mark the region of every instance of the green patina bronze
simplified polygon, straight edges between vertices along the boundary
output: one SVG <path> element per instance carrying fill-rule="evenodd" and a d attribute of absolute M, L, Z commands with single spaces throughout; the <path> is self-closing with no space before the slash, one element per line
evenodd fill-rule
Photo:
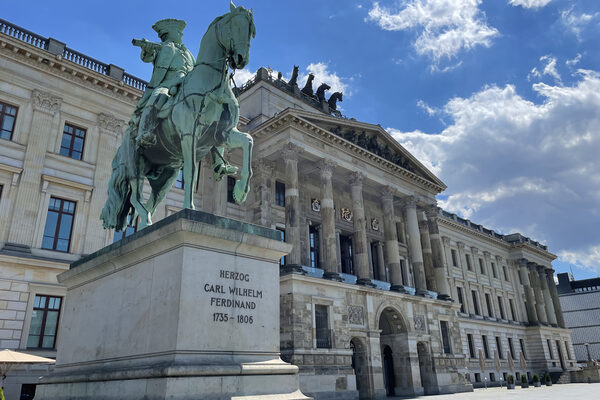
<path fill-rule="evenodd" d="M 210 152 L 215 179 L 220 180 L 223 176 L 236 174 L 238 168 L 230 165 L 223 157 L 224 148 L 243 148 L 243 159 L 240 174 L 232 192 L 237 203 L 244 202 L 249 191 L 249 181 L 252 175 L 251 160 L 253 141 L 250 135 L 236 130 L 239 119 L 239 105 L 229 85 L 229 69 L 241 69 L 248 64 L 250 43 L 255 34 L 252 11 L 230 3 L 230 12 L 215 19 L 204 34 L 196 61 L 181 41 L 185 21 L 170 19 L 158 21 L 153 27 L 161 39 L 161 43 L 133 39 L 132 43 L 141 48 L 141 57 L 144 62 L 152 62 L 154 66 L 152 77 L 144 94 L 136 106 L 120 146 L 112 162 L 112 175 L 109 182 L 108 197 L 101 214 L 104 228 L 122 230 L 139 215 L 141 228 L 151 224 L 154 211 L 170 189 L 182 168 L 184 181 L 184 208 L 194 209 L 193 194 L 198 172 L 198 162 Z M 150 197 L 144 202 L 142 191 L 145 178 L 149 181 L 152 191 Z"/>

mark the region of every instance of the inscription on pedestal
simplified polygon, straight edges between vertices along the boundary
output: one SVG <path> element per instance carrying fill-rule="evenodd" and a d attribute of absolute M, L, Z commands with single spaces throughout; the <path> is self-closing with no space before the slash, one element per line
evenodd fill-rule
<path fill-rule="evenodd" d="M 255 321 L 257 307 L 263 297 L 263 291 L 252 287 L 253 278 L 252 274 L 220 269 L 218 273 L 218 277 L 219 283 L 206 283 L 203 289 L 205 293 L 210 293 L 210 307 L 215 310 L 212 314 L 212 322 L 219 323 L 228 322 L 226 323 L 253 324 Z M 237 310 L 243 310 L 239 314 Z M 245 286 L 237 286 L 241 284 Z"/>

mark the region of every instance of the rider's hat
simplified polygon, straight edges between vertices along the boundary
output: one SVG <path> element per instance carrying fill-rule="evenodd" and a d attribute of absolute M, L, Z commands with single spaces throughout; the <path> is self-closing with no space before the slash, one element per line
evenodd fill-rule
<path fill-rule="evenodd" d="M 186 25 L 186 22 L 182 20 L 172 19 L 164 19 L 155 23 L 152 27 L 158 34 L 161 39 L 164 34 L 176 31 L 178 32 L 182 32 Z"/>

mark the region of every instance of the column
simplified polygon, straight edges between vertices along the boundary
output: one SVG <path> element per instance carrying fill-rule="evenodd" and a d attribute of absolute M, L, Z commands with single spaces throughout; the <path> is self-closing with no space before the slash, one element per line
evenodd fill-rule
<path fill-rule="evenodd" d="M 284 148 L 282 152 L 285 164 L 286 185 L 285 192 L 285 206 L 286 226 L 285 230 L 286 242 L 291 243 L 293 248 L 289 255 L 286 256 L 286 265 L 283 270 L 288 273 L 302 273 L 301 262 L 300 228 L 299 213 L 298 166 L 298 155 L 301 150 L 298 146 L 288 143 Z"/>
<path fill-rule="evenodd" d="M 33 90 L 31 97 L 33 108 L 33 113 L 30 132 L 23 162 L 23 170 L 17 191 L 9 233 L 8 242 L 23 244 L 29 246 L 33 246 L 35 226 L 41 200 L 40 187 L 40 181 L 49 139 L 52 135 L 53 120 L 61 108 L 62 99 L 45 92 Z M 45 213 L 46 209 L 41 211 Z"/>
<path fill-rule="evenodd" d="M 335 229 L 335 216 L 333 196 L 332 177 L 335 166 L 335 163 L 327 159 L 323 159 L 320 163 L 321 177 L 321 211 L 322 219 L 321 228 L 323 248 L 322 251 L 323 256 L 322 263 L 322 267 L 324 270 L 324 277 L 328 279 L 341 280 L 339 274 L 338 243 L 339 239 Z"/>
<path fill-rule="evenodd" d="M 550 293 L 547 280 L 547 276 L 545 271 L 545 267 L 539 264 L 537 268 L 537 272 L 539 275 L 539 279 L 544 300 L 545 307 L 548 321 L 552 326 L 557 326 L 557 322 L 556 315 L 554 307 Z"/>
<path fill-rule="evenodd" d="M 423 262 L 426 280 L 426 285 L 428 290 L 435 291 L 437 292 L 437 289 L 434 278 L 432 255 L 432 252 L 429 234 L 428 221 L 425 219 L 422 211 L 418 209 L 417 214 L 420 234 L 420 238 L 422 246 Z"/>
<path fill-rule="evenodd" d="M 444 256 L 444 249 L 439 231 L 439 227 L 437 222 L 438 214 L 438 207 L 434 205 L 426 210 L 427 220 L 428 220 L 429 238 L 431 243 L 433 267 L 435 280 L 438 294 L 438 299 L 452 301 L 450 288 L 446 272 L 447 266 L 446 258 Z M 449 242 L 449 238 L 446 238 Z"/>
<path fill-rule="evenodd" d="M 528 321 L 532 325 L 538 324 L 538 319 L 535 304 L 533 288 L 531 286 L 527 264 L 527 260 L 523 258 L 518 260 L 519 264 L 519 270 L 521 279 L 525 294 L 526 300 L 526 309 Z"/>
<path fill-rule="evenodd" d="M 404 205 L 405 205 L 406 218 L 409 238 L 409 246 L 415 281 L 416 293 L 418 295 L 423 296 L 427 295 L 426 282 L 423 260 L 422 248 L 418 223 L 416 207 L 416 199 L 412 196 L 405 199 Z"/>
<path fill-rule="evenodd" d="M 118 138 L 121 134 L 126 122 L 118 119 L 111 115 L 100 113 L 98 117 L 99 136 L 95 169 L 94 174 L 94 189 L 90 201 L 90 205 L 89 220 L 85 237 L 83 253 L 89 254 L 103 247 L 105 244 L 106 232 L 102 229 L 99 217 L 107 197 L 108 184 L 112 173 L 111 163 L 109 162 L 114 156 L 118 147 Z"/>
<path fill-rule="evenodd" d="M 271 198 L 272 188 L 273 166 L 262 159 L 253 169 L 254 173 L 254 177 L 253 182 L 258 182 L 257 215 L 255 218 L 256 223 L 260 225 L 270 227 L 271 225 Z"/>
<path fill-rule="evenodd" d="M 386 267 L 385 262 L 384 255 L 383 244 L 381 241 L 377 241 L 375 246 L 376 246 L 377 255 L 378 263 L 378 270 L 379 280 L 383 281 L 387 281 Z"/>
<path fill-rule="evenodd" d="M 352 202 L 353 221 L 354 257 L 357 276 L 357 283 L 362 285 L 373 286 L 372 280 L 373 278 L 371 269 L 369 265 L 369 259 L 366 232 L 366 222 L 364 209 L 363 190 L 363 182 L 364 176 L 359 172 L 353 172 L 350 179 Z"/>
<path fill-rule="evenodd" d="M 403 292 L 406 292 L 403 285 L 407 283 L 402 281 L 402 273 L 400 270 L 400 263 L 397 233 L 395 224 L 394 201 L 393 189 L 390 187 L 386 187 L 382 192 L 382 205 L 384 217 L 383 220 L 385 245 L 387 265 L 389 273 L 389 278 L 391 285 L 391 290 Z M 407 273 L 405 276 L 408 277 Z"/>
<path fill-rule="evenodd" d="M 528 266 L 530 274 L 531 283 L 533 287 L 534 291 L 536 306 L 536 310 L 538 318 L 540 323 L 544 324 L 548 324 L 548 320 L 546 312 L 545 304 L 543 295 L 536 264 L 532 262 L 528 262 Z"/>
<path fill-rule="evenodd" d="M 554 280 L 554 270 L 550 268 L 545 270 L 547 277 L 547 282 L 550 292 L 552 300 L 554 306 L 555 314 L 558 326 L 562 328 L 566 328 L 563 316 L 562 309 L 559 299 L 558 294 Z"/>

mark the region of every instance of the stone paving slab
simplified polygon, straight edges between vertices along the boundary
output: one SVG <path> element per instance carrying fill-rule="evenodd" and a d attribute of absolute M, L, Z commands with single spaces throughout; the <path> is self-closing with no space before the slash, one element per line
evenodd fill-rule
<path fill-rule="evenodd" d="M 530 387 L 526 389 L 522 389 L 517 386 L 515 390 L 508 390 L 505 388 L 474 389 L 474 392 L 443 395 L 427 396 L 417 397 L 418 399 L 429 400 L 495 400 L 499 399 L 522 400 L 530 400 L 534 399 L 545 400 L 565 400 L 570 398 L 577 399 L 600 399 L 600 383 L 590 384 L 572 384 L 554 385 L 550 387 L 543 386 L 539 388 Z"/>

